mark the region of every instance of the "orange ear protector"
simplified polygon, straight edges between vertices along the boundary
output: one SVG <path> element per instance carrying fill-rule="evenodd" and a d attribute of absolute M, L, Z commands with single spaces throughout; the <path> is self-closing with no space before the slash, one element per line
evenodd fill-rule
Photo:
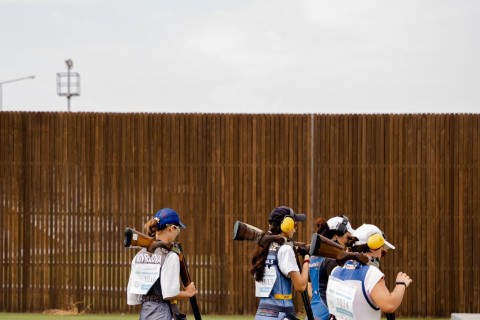
<path fill-rule="evenodd" d="M 368 238 L 367 243 L 368 247 L 373 250 L 376 250 L 384 246 L 385 240 L 382 234 L 378 233 L 375 233 Z"/>
<path fill-rule="evenodd" d="M 290 214 L 285 216 L 282 221 L 280 227 L 283 232 L 287 233 L 292 231 L 295 229 L 295 225 L 294 214 L 292 209 L 290 209 Z"/>

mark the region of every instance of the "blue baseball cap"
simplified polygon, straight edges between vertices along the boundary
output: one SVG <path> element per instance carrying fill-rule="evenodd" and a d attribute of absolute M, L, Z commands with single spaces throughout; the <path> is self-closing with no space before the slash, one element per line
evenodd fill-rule
<path fill-rule="evenodd" d="M 160 210 L 155 214 L 154 218 L 158 220 L 158 225 L 159 227 L 171 224 L 180 226 L 182 228 L 186 228 L 184 224 L 180 221 L 180 219 L 178 215 L 173 209 L 168 208 L 164 208 Z"/>

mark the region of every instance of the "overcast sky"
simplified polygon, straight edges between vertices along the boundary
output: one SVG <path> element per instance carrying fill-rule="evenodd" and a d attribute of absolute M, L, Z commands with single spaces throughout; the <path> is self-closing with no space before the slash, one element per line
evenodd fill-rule
<path fill-rule="evenodd" d="M 71 58 L 74 64 L 72 71 L 80 73 L 81 95 L 71 99 L 72 111 L 125 112 L 292 113 L 415 113 L 480 112 L 480 0 L 379 0 L 375 1 L 355 0 L 322 1 L 318 0 L 226 0 L 222 1 L 204 0 L 150 0 L 0 0 L 0 83 L 34 74 L 36 78 L 3 84 L 3 110 L 48 111 L 66 111 L 66 98 L 57 96 L 56 72 L 67 72 L 65 60 Z"/>

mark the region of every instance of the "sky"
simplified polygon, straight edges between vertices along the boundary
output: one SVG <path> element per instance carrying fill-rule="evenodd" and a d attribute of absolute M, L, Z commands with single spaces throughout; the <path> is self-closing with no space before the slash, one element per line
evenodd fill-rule
<path fill-rule="evenodd" d="M 66 59 L 74 61 L 72 71 L 80 74 L 80 95 L 71 98 L 71 112 L 209 113 L 379 114 L 392 113 L 480 113 L 480 1 L 476 0 L 274 0 L 45 0 L 0 0 L 0 83 L 34 74 L 35 78 L 1 84 L 2 111 L 67 111 L 67 98 L 57 94 L 57 73 L 67 72 Z"/>

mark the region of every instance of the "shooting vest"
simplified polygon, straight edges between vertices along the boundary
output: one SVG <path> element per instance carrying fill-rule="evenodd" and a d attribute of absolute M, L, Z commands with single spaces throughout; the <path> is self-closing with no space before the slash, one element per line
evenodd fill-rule
<path fill-rule="evenodd" d="M 328 277 L 326 273 L 326 269 L 325 264 L 326 260 L 324 257 L 316 256 L 310 256 L 310 268 L 309 273 L 312 286 L 312 296 L 311 305 L 314 316 L 320 319 L 328 319 L 329 315 L 328 307 L 326 303 L 326 292 Z M 320 279 L 322 273 L 325 273 L 325 279 Z"/>
<path fill-rule="evenodd" d="M 276 275 L 276 279 L 273 285 L 273 287 L 268 297 L 261 298 L 257 312 L 257 315 L 264 316 L 270 314 L 269 311 L 279 312 L 283 312 L 287 314 L 295 314 L 292 292 L 292 284 L 291 279 L 286 277 L 279 269 L 277 256 L 280 246 L 277 242 L 272 242 L 267 256 L 265 270 L 274 268 Z M 293 247 L 293 242 L 288 241 L 283 245 L 289 245 Z"/>
<path fill-rule="evenodd" d="M 380 320 L 381 316 L 381 309 L 375 306 L 365 288 L 365 280 L 367 273 L 372 266 L 366 265 L 350 260 L 342 267 L 337 267 L 332 271 L 331 276 L 340 280 L 342 280 L 357 287 L 355 294 L 354 309 L 355 318 L 360 320 L 364 319 L 373 320 L 377 319 Z"/>
<path fill-rule="evenodd" d="M 152 255 L 144 248 L 137 253 L 132 262 L 132 269 L 127 289 L 127 296 L 128 304 L 140 304 L 145 297 L 155 297 L 156 302 L 162 302 L 163 298 L 160 281 L 161 274 L 161 270 L 168 254 L 174 254 L 173 252 L 163 248 L 157 248 Z M 152 274 L 152 267 L 158 269 L 158 273 Z M 140 291 L 145 292 L 144 294 L 138 294 Z M 144 276 L 138 276 L 138 274 L 142 274 Z"/>

